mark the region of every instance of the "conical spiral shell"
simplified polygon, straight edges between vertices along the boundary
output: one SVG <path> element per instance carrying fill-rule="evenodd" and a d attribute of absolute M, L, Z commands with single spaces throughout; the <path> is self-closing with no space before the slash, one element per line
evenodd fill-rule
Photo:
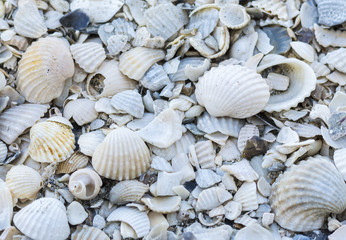
<path fill-rule="evenodd" d="M 64 240 L 69 236 L 70 232 L 65 206 L 58 200 L 54 198 L 45 198 L 47 197 L 36 200 L 19 211 L 14 217 L 13 221 L 16 227 L 23 233 L 27 236 L 33 239 L 42 240 Z"/>
<path fill-rule="evenodd" d="M 252 116 L 256 114 L 262 110 L 266 104 L 269 98 L 269 88 L 265 81 L 261 76 L 250 69 L 239 65 L 230 65 L 224 66 L 220 65 L 219 67 L 213 68 L 202 76 L 196 86 L 196 97 L 200 105 L 204 106 L 210 115 L 217 117 L 226 116 L 237 118 L 244 118 Z"/>
<path fill-rule="evenodd" d="M 66 79 L 72 77 L 74 73 L 74 63 L 70 52 L 68 42 L 62 39 L 51 37 L 41 38 L 36 42 L 35 42 L 27 49 L 18 65 L 17 86 L 18 91 L 24 96 L 27 101 L 35 103 L 47 103 L 60 96 L 63 90 Z"/>
<path fill-rule="evenodd" d="M 42 122 L 36 124 L 31 128 L 30 133 L 30 138 L 29 153 L 31 157 L 35 160 L 39 162 L 47 162 L 52 163 L 57 162 L 61 162 L 67 159 L 73 152 L 75 140 L 74 135 L 71 130 L 63 125 L 53 122 Z"/>
<path fill-rule="evenodd" d="M 94 171 L 90 169 L 82 169 L 78 170 L 72 174 L 69 180 L 69 189 L 72 194 L 76 197 L 83 200 L 89 200 L 95 198 L 98 194 L 102 185 L 102 181 L 98 174 Z"/>
<path fill-rule="evenodd" d="M 137 133 L 130 130 L 124 127 L 111 131 L 100 145 L 96 149 L 92 158 L 92 164 L 94 168 L 100 175 L 110 179 L 123 180 L 133 179 L 139 176 L 146 171 L 150 166 L 150 153 L 148 148 L 144 142 Z"/>
<path fill-rule="evenodd" d="M 275 214 L 275 221 L 283 227 L 290 230 L 295 231 L 302 232 L 314 230 L 321 228 L 327 216 L 331 213 L 340 213 L 344 211 L 346 207 L 346 185 L 342 177 L 328 158 L 320 156 L 315 156 L 303 161 L 298 165 L 294 165 L 283 174 L 278 177 L 272 188 L 272 193 L 269 199 L 272 208 Z"/>

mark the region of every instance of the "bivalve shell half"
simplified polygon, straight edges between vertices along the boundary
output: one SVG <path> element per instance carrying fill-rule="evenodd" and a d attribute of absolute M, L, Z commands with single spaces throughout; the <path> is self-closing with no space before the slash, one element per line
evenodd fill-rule
<path fill-rule="evenodd" d="M 66 161 L 60 163 L 55 173 L 58 174 L 67 173 L 71 173 L 79 169 L 86 167 L 88 163 L 89 158 L 81 153 L 77 151 L 78 152 L 74 152 Z"/>
<path fill-rule="evenodd" d="M 16 227 L 23 233 L 27 236 L 33 239 L 42 240 L 63 240 L 68 238 L 70 231 L 65 206 L 58 200 L 54 198 L 49 198 L 45 197 L 36 200 L 19 211 L 14 217 L 13 221 Z"/>
<path fill-rule="evenodd" d="M 71 238 L 73 240 L 110 240 L 110 239 L 103 231 L 98 228 L 85 225 L 82 226 L 78 225 L 76 231 L 72 233 Z"/>
<path fill-rule="evenodd" d="M 244 182 L 241 186 L 236 193 L 234 197 L 234 201 L 240 202 L 242 205 L 242 209 L 243 211 L 247 211 L 256 210 L 258 207 L 258 203 L 256 187 L 256 183 L 254 182 Z"/>
<path fill-rule="evenodd" d="M 72 174 L 69 180 L 69 189 L 74 196 L 80 199 L 85 200 L 89 200 L 95 198 L 98 194 L 102 185 L 102 181 L 98 174 L 94 171 L 90 169 L 80 169 L 78 170 Z"/>
<path fill-rule="evenodd" d="M 88 43 L 84 43 L 74 44 L 70 46 L 71 54 L 72 52 L 73 57 L 78 65 L 87 72 L 90 73 L 95 72 L 96 70 L 106 58 L 105 50 L 104 49 L 101 44 L 92 42 Z"/>
<path fill-rule="evenodd" d="M 269 88 L 264 79 L 251 69 L 237 65 L 229 65 L 225 66 L 218 66 L 205 73 L 199 80 L 196 86 L 196 97 L 200 105 L 205 106 L 208 113 L 215 117 L 220 117 L 225 116 L 237 118 L 244 118 L 252 116 L 260 112 L 265 106 L 269 98 Z"/>
<path fill-rule="evenodd" d="M 143 198 L 140 200 L 144 203 L 153 211 L 161 213 L 170 213 L 178 211 L 180 208 L 181 201 L 181 197 L 177 196 L 169 196 L 165 197 L 161 197 L 147 198 Z"/>
<path fill-rule="evenodd" d="M 17 90 L 23 95 L 27 101 L 35 103 L 47 103 L 61 95 L 65 84 L 65 80 L 72 77 L 74 73 L 74 63 L 70 52 L 67 40 L 51 37 L 46 38 L 41 38 L 30 46 L 27 49 L 18 65 L 17 82 Z"/>
<path fill-rule="evenodd" d="M 341 148 L 343 149 L 339 149 L 334 152 L 334 162 L 338 170 L 343 177 L 346 182 L 346 148 Z"/>
<path fill-rule="evenodd" d="M 78 140 L 78 144 L 81 152 L 86 155 L 92 157 L 93 154 L 98 145 L 102 143 L 105 137 L 105 136 L 101 130 L 96 130 L 98 131 L 94 131 L 87 133 L 81 135 Z"/>
<path fill-rule="evenodd" d="M 72 117 L 79 126 L 86 124 L 91 122 L 97 118 L 98 114 L 95 109 L 95 101 L 93 101 L 89 99 L 77 99 L 73 101 L 70 101 L 66 104 L 64 108 L 63 115 L 66 119 L 70 119 Z"/>
<path fill-rule="evenodd" d="M 12 217 L 13 213 L 13 202 L 11 193 L 9 189 L 6 185 L 5 182 L 0 179 L 0 211 L 1 215 L 0 222 L 0 231 L 2 231 L 7 228 L 11 226 Z"/>
<path fill-rule="evenodd" d="M 197 8 L 193 10 L 190 14 L 189 24 L 187 25 L 185 29 L 191 30 L 196 29 L 203 39 L 205 38 L 213 32 L 219 20 L 219 10 L 217 6 L 213 5 L 207 5 L 205 6 L 201 5 L 203 6 Z"/>
<path fill-rule="evenodd" d="M 144 106 L 141 95 L 139 94 L 137 90 L 125 90 L 113 96 L 111 100 L 111 105 L 118 111 L 125 113 L 127 113 L 137 118 L 142 118 L 144 114 Z"/>
<path fill-rule="evenodd" d="M 271 15 L 274 15 L 278 17 L 279 19 L 284 20 L 288 20 L 288 15 L 287 8 L 284 2 L 283 2 L 279 0 L 257 0 L 251 2 L 251 5 L 258 8 L 262 11 Z"/>
<path fill-rule="evenodd" d="M 346 47 L 346 40 L 345 42 L 346 36 L 346 32 L 344 31 L 328 29 L 325 29 L 316 24 L 314 24 L 314 31 L 315 37 L 318 43 L 324 47 L 332 46 L 335 47 Z"/>
<path fill-rule="evenodd" d="M 8 152 L 8 150 L 6 144 L 1 141 L 0 142 L 0 163 L 1 163 L 6 159 Z"/>
<path fill-rule="evenodd" d="M 228 192 L 228 191 L 220 187 L 212 187 L 207 189 L 206 189 L 201 192 L 198 197 L 196 208 L 197 211 L 210 210 L 215 208 L 219 206 L 226 201 L 232 199 L 232 194 Z"/>
<path fill-rule="evenodd" d="M 332 26 L 344 23 L 346 20 L 346 11 L 345 13 L 346 6 L 346 2 L 342 0 L 333 0 L 335 1 L 327 0 L 316 0 L 319 15 L 318 22 L 320 24 L 322 24 L 328 26 Z"/>
<path fill-rule="evenodd" d="M 321 58 L 320 62 L 324 64 L 327 64 L 333 67 L 341 72 L 346 73 L 346 48 L 340 48 L 338 49 L 330 52 L 329 51 L 327 55 L 322 58 Z"/>
<path fill-rule="evenodd" d="M 243 6 L 236 4 L 225 4 L 221 9 L 219 13 L 220 19 L 220 20 L 223 24 L 229 28 L 234 29 L 239 29 L 244 27 L 249 23 L 250 19 L 249 13 L 248 15 L 246 11 L 246 10 Z"/>
<path fill-rule="evenodd" d="M 148 186 L 136 180 L 129 180 L 127 181 L 122 181 L 116 184 L 111 190 L 109 194 L 110 200 L 111 203 L 118 204 L 130 202 L 139 202 L 139 201 L 148 190 L 149 188 Z"/>
<path fill-rule="evenodd" d="M 144 142 L 137 133 L 129 129 L 122 127 L 111 131 L 100 145 L 96 149 L 92 158 L 92 164 L 94 168 L 100 175 L 110 179 L 123 180 L 133 179 L 139 176 L 146 171 L 147 171 L 150 166 L 150 151 Z"/>
<path fill-rule="evenodd" d="M 303 232 L 315 230 L 321 228 L 327 216 L 331 213 L 340 213 L 344 211 L 346 207 L 346 185 L 341 175 L 328 158 L 319 156 L 309 157 L 306 161 L 302 161 L 299 165 L 294 165 L 277 178 L 276 182 L 272 185 L 272 192 L 269 200 L 275 216 L 275 221 L 283 227 L 292 231 Z"/>

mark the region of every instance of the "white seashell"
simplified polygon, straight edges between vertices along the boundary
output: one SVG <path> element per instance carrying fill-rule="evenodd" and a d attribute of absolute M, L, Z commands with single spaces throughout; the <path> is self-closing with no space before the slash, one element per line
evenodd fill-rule
<path fill-rule="evenodd" d="M 284 2 L 283 2 L 279 0 L 257 0 L 251 2 L 251 5 L 258 8 L 262 11 L 268 14 L 277 16 L 279 19 L 284 20 L 288 20 L 288 15 L 287 8 Z"/>
<path fill-rule="evenodd" d="M 180 209 L 181 199 L 179 196 L 170 196 L 168 197 L 162 197 L 146 198 L 142 198 L 141 201 L 145 204 L 153 211 L 161 213 L 170 213 L 178 211 Z"/>
<path fill-rule="evenodd" d="M 149 234 L 150 226 L 150 222 L 148 217 L 146 213 L 140 211 L 134 208 L 126 207 L 120 207 L 115 210 L 108 216 L 107 221 L 111 222 L 114 221 L 119 221 L 124 222 L 131 226 L 135 232 L 138 238 L 144 237 L 148 232 Z"/>
<path fill-rule="evenodd" d="M 270 231 L 265 228 L 261 227 L 258 223 L 254 223 L 242 229 L 238 232 L 237 233 L 235 237 L 235 240 L 255 240 L 260 238 L 262 240 L 274 240 L 274 236 L 273 235 Z"/>
<path fill-rule="evenodd" d="M 50 163 L 61 162 L 67 159 L 73 152 L 75 140 L 74 135 L 71 130 L 64 126 L 60 124 L 52 122 L 41 122 L 34 125 L 30 130 L 30 138 L 29 153 L 32 159 L 39 162 L 48 162 Z"/>
<path fill-rule="evenodd" d="M 9 189 L 4 182 L 0 179 L 0 211 L 1 215 L 0 222 L 0 231 L 2 231 L 11 226 L 13 211 L 13 202 L 11 193 Z"/>
<path fill-rule="evenodd" d="M 190 145 L 190 159 L 194 161 L 194 163 L 199 165 L 200 167 L 204 169 L 213 168 L 215 167 L 215 159 L 216 153 L 213 146 L 212 142 L 210 140 L 208 141 L 201 141 L 197 142 L 194 146 Z"/>
<path fill-rule="evenodd" d="M 169 173 L 165 172 L 159 172 L 158 175 L 156 186 L 156 191 L 155 191 L 157 196 L 171 196 L 176 195 L 174 191 L 173 192 L 173 187 L 179 186 L 182 180 L 183 176 L 184 175 L 180 172 Z"/>
<path fill-rule="evenodd" d="M 162 148 L 166 148 L 170 146 L 182 137 L 182 128 L 181 123 L 182 121 L 178 113 L 171 109 L 172 108 L 167 108 L 154 118 L 155 119 L 146 126 L 146 127 L 138 131 L 138 132 L 142 139 L 151 144 L 157 147 Z"/>
<path fill-rule="evenodd" d="M 59 163 L 58 167 L 55 173 L 57 174 L 66 173 L 71 173 L 75 171 L 76 170 L 86 167 L 86 166 L 88 163 L 89 158 L 79 152 L 74 152 L 66 161 Z"/>
<path fill-rule="evenodd" d="M 127 113 L 137 118 L 142 118 L 144 114 L 144 107 L 141 95 L 139 94 L 137 90 L 125 90 L 113 96 L 111 100 L 111 105 L 117 110 L 121 112 Z"/>
<path fill-rule="evenodd" d="M 317 8 L 314 2 L 310 1 L 306 1 L 301 5 L 300 12 L 300 16 L 301 24 L 303 28 L 307 28 L 311 29 L 318 20 L 318 13 Z"/>
<path fill-rule="evenodd" d="M 247 211 L 256 210 L 258 207 L 257 195 L 256 190 L 256 183 L 252 182 L 244 182 L 238 190 L 235 195 L 233 200 L 241 203 L 242 205 L 242 211 Z"/>
<path fill-rule="evenodd" d="M 94 171 L 90 169 L 80 169 L 75 172 L 70 176 L 69 183 L 69 189 L 72 194 L 77 198 L 84 200 L 89 200 L 95 198 L 98 194 L 102 185 L 102 181 L 98 174 Z"/>
<path fill-rule="evenodd" d="M 163 59 L 165 55 L 163 51 L 159 50 L 141 47 L 136 47 L 122 54 L 119 59 L 119 68 L 122 73 L 132 79 L 139 81 L 153 64 Z"/>
<path fill-rule="evenodd" d="M 189 79 L 193 81 L 196 81 L 194 74 L 192 74 L 193 70 L 201 69 L 202 70 L 206 68 L 206 70 L 209 69 L 210 65 L 210 60 L 204 58 L 198 57 L 186 57 L 181 60 L 177 70 L 178 71 L 173 74 L 169 74 L 169 77 L 173 82 L 182 81 Z M 205 71 L 205 70 L 199 74 L 201 76 Z M 193 76 L 193 79 L 190 79 L 191 75 Z"/>
<path fill-rule="evenodd" d="M 180 8 L 176 6 L 171 3 L 165 3 L 163 4 L 158 4 L 157 6 L 149 8 L 145 13 L 146 26 L 149 32 L 154 36 L 161 36 L 165 40 L 166 40 L 176 33 L 185 23 L 184 14 Z"/>
<path fill-rule="evenodd" d="M 81 152 L 86 155 L 91 157 L 93 154 L 98 145 L 104 141 L 105 136 L 101 130 L 96 130 L 98 131 L 94 131 L 87 133 L 81 135 L 78 140 L 78 144 Z"/>
<path fill-rule="evenodd" d="M 256 223 L 257 221 L 249 216 L 250 215 L 243 215 L 241 216 L 234 220 L 236 221 L 233 221 L 237 224 L 240 224 L 246 227 L 247 226 L 249 226 Z"/>
<path fill-rule="evenodd" d="M 329 26 L 333 26 L 335 25 L 344 23 L 346 19 L 346 14 L 343 10 L 345 9 L 346 5 L 344 1 L 335 1 L 321 0 L 317 0 L 316 2 L 317 4 L 319 16 L 318 21 L 319 24 L 321 24 Z"/>
<path fill-rule="evenodd" d="M 45 15 L 45 24 L 48 29 L 55 29 L 61 26 L 60 19 L 64 15 L 60 12 L 56 11 L 47 11 Z"/>
<path fill-rule="evenodd" d="M 209 169 L 198 169 L 196 175 L 196 179 L 195 179 L 198 186 L 202 188 L 207 188 L 211 187 L 216 184 L 216 183 L 221 182 L 222 177 L 213 171 Z"/>
<path fill-rule="evenodd" d="M 240 152 L 243 152 L 245 148 L 246 144 L 248 140 L 255 136 L 259 137 L 259 129 L 256 127 L 258 126 L 252 125 L 247 124 L 240 129 L 237 144 L 238 148 Z"/>
<path fill-rule="evenodd" d="M 68 120 L 65 118 L 61 116 L 54 116 L 49 118 L 45 121 L 50 122 L 52 122 L 57 123 L 69 129 L 72 129 L 73 127 L 69 120 Z"/>
<path fill-rule="evenodd" d="M 109 54 L 113 55 L 117 55 L 118 54 L 125 49 L 123 48 L 125 47 L 128 40 L 128 36 L 126 35 L 120 34 L 118 35 L 112 35 L 112 36 L 108 38 L 107 43 L 107 48 L 109 52 Z"/>
<path fill-rule="evenodd" d="M 346 106 L 345 102 L 346 98 L 346 94 L 340 91 L 337 91 L 334 95 L 332 100 L 330 101 L 329 106 L 330 112 L 332 113 L 339 110 L 337 109 Z"/>
<path fill-rule="evenodd" d="M 239 29 L 244 27 L 248 24 L 250 20 L 250 16 L 247 14 L 246 9 L 242 6 L 238 4 L 227 4 L 222 7 L 221 7 L 219 15 L 220 16 L 220 20 L 223 24 L 229 28 L 234 29 Z"/>
<path fill-rule="evenodd" d="M 65 206 L 58 200 L 54 198 L 49 198 L 45 197 L 36 200 L 20 210 L 14 217 L 13 221 L 16 227 L 24 234 L 29 237 L 33 239 L 44 240 L 62 240 L 67 238 L 70 233 L 70 229 L 68 223 Z"/>
<path fill-rule="evenodd" d="M 314 125 L 310 124 L 304 124 L 294 123 L 286 121 L 285 124 L 285 125 L 290 127 L 295 131 L 297 132 L 300 137 L 310 138 L 315 136 L 317 135 L 321 135 L 321 132 L 319 128 Z"/>
<path fill-rule="evenodd" d="M 150 153 L 148 148 L 144 142 L 137 133 L 130 130 L 124 127 L 112 130 L 106 137 L 102 143 L 98 145 L 93 154 L 92 163 L 93 167 L 100 175 L 110 179 L 125 180 L 136 178 L 146 171 L 150 166 Z"/>
<path fill-rule="evenodd" d="M 326 76 L 326 78 L 330 81 L 334 83 L 336 83 L 341 86 L 345 86 L 346 84 L 346 75 L 345 73 L 337 72 L 339 71 L 334 71 L 334 72 Z"/>
<path fill-rule="evenodd" d="M 238 118 L 245 118 L 256 114 L 262 110 L 269 98 L 269 89 L 264 79 L 250 69 L 248 68 L 237 65 L 230 65 L 226 66 L 220 66 L 216 68 L 213 68 L 202 76 L 196 86 L 196 97 L 200 105 L 205 106 L 209 114 L 210 114 L 216 117 L 221 116 L 226 116 Z M 236 91 L 232 89 L 236 87 Z M 216 74 L 218 77 L 215 79 Z"/>
<path fill-rule="evenodd" d="M 261 63 L 257 68 L 257 72 L 261 72 L 266 69 L 275 66 L 280 66 L 281 68 L 282 74 L 288 76 L 290 80 L 289 86 L 286 91 L 276 95 L 271 95 L 268 102 L 264 108 L 264 110 L 269 112 L 287 110 L 293 107 L 297 106 L 298 103 L 303 101 L 305 97 L 310 96 L 311 92 L 315 89 L 316 82 L 316 78 L 314 73 L 310 66 L 305 63 L 296 59 L 292 58 L 285 58 L 278 55 L 273 55 L 271 54 L 264 57 Z"/>
<path fill-rule="evenodd" d="M 130 21 L 128 21 L 124 18 L 116 18 L 116 19 L 111 22 L 113 23 L 107 23 L 103 25 L 100 26 L 98 30 L 98 34 L 104 44 L 107 45 L 108 40 L 111 36 L 116 35 L 127 35 L 129 40 L 133 39 L 136 35 L 135 31 L 136 27 L 136 24 Z"/>
<path fill-rule="evenodd" d="M 136 180 L 129 180 L 127 181 L 122 181 L 118 183 L 113 187 L 112 188 L 109 194 L 109 198 L 111 203 L 116 204 L 120 204 L 130 202 L 139 202 L 139 201 L 148 190 L 149 188 L 148 186 Z"/>
<path fill-rule="evenodd" d="M 286 144 L 287 143 L 298 143 L 299 141 L 299 135 L 289 127 L 285 127 L 281 128 L 278 135 L 277 136 L 276 141 L 280 143 Z"/>
<path fill-rule="evenodd" d="M 73 101 L 69 101 L 64 107 L 63 116 L 68 120 L 72 117 L 76 123 L 80 126 L 91 122 L 97 118 L 98 114 L 95 109 L 95 101 L 94 101 L 87 99 L 78 99 Z"/>
<path fill-rule="evenodd" d="M 344 59 L 345 59 L 346 55 L 346 48 L 339 48 L 339 49 L 332 51 L 328 52 L 327 55 L 321 58 L 320 62 L 324 64 L 327 64 L 340 71 L 341 72 L 346 73 L 346 63 Z"/>
<path fill-rule="evenodd" d="M 264 177 L 262 177 L 258 180 L 257 184 L 257 188 L 259 193 L 264 196 L 267 197 L 270 195 L 271 190 L 271 186 Z"/>
<path fill-rule="evenodd" d="M 196 208 L 197 211 L 210 210 L 219 206 L 224 202 L 229 200 L 232 199 L 232 194 L 230 193 L 226 190 L 220 187 L 213 187 L 202 191 L 199 195 L 198 198 Z"/>
<path fill-rule="evenodd" d="M 192 236 L 199 240 L 218 239 L 230 239 L 233 232 L 233 228 L 228 225 L 222 225 L 217 227 L 211 228 L 202 228 L 202 227 L 199 223 L 195 223 L 191 225 L 184 231 L 189 232 L 193 234 Z"/>
<path fill-rule="evenodd" d="M 46 26 L 43 18 L 39 12 L 35 1 L 33 0 L 22 0 L 18 1 L 18 10 L 15 15 L 14 20 L 14 28 L 17 33 L 25 37 L 34 38 L 38 38 L 40 37 L 47 32 L 47 28 Z"/>
<path fill-rule="evenodd" d="M 224 206 L 225 212 L 225 218 L 229 220 L 234 220 L 239 217 L 242 211 L 242 204 L 240 202 L 234 201 L 230 201 Z"/>
<path fill-rule="evenodd" d="M 21 199 L 34 199 L 39 191 L 43 186 L 41 175 L 36 171 L 30 167 L 22 165 L 18 165 L 11 168 L 11 170 L 7 173 L 6 178 L 6 184 L 12 193 L 13 197 Z"/>
<path fill-rule="evenodd" d="M 82 226 L 78 225 L 76 231 L 72 233 L 71 238 L 73 240 L 87 240 L 91 239 L 104 240 L 110 240 L 110 239 L 104 232 L 99 229 L 95 227 L 92 227 L 85 225 Z"/>
<path fill-rule="evenodd" d="M 73 0 L 70 5 L 70 10 L 73 11 L 77 9 L 80 9 L 84 12 L 90 17 L 90 21 L 96 23 L 101 23 L 106 22 L 112 18 L 121 8 L 123 6 L 124 2 L 120 0 L 109 0 L 111 1 L 105 0 Z"/>
<path fill-rule="evenodd" d="M 294 231 L 302 232 L 314 230 L 320 228 L 330 213 L 341 213 L 346 207 L 346 203 L 345 199 L 346 193 L 346 186 L 342 177 L 328 158 L 320 156 L 307 158 L 307 161 L 303 161 L 298 165 L 294 165 L 282 175 L 278 177 L 272 187 L 272 192 L 269 200 L 275 216 L 275 221 L 285 228 Z"/>
<path fill-rule="evenodd" d="M 298 41 L 293 41 L 295 42 L 291 42 L 290 44 L 292 48 L 300 57 L 309 62 L 313 62 L 314 60 L 315 52 L 314 48 L 310 45 L 306 43 Z"/>
<path fill-rule="evenodd" d="M 210 134 L 205 134 L 204 137 L 222 146 L 223 145 L 225 145 L 228 138 L 228 136 L 218 132 Z"/>
<path fill-rule="evenodd" d="M 239 180 L 241 181 L 252 182 L 258 179 L 260 177 L 259 176 L 254 170 L 251 166 L 248 160 L 244 159 L 242 161 L 234 163 L 230 165 L 225 165 L 221 166 L 220 170 L 227 172 L 231 175 L 235 177 Z"/>
<path fill-rule="evenodd" d="M 141 84 L 146 88 L 152 91 L 157 91 L 161 89 L 165 86 L 170 83 L 170 81 L 167 74 L 164 70 L 162 66 L 155 63 L 153 66 L 151 66 L 140 81 Z"/>
<path fill-rule="evenodd" d="M 77 64 L 84 70 L 89 73 L 95 72 L 96 70 L 106 58 L 105 52 L 104 49 L 101 44 L 92 42 L 88 42 L 90 43 L 79 43 L 71 45 L 70 48 L 73 57 Z"/>
<path fill-rule="evenodd" d="M 6 159 L 8 151 L 7 148 L 6 144 L 1 141 L 0 142 L 0 163 L 1 163 Z"/>
<path fill-rule="evenodd" d="M 169 162 L 165 159 L 161 157 L 157 156 L 154 156 L 152 159 L 151 168 L 156 169 L 154 170 L 162 171 L 171 172 L 173 171 L 172 167 Z"/>
<path fill-rule="evenodd" d="M 23 104 L 18 106 L 12 107 L 0 114 L 0 137 L 5 143 L 10 144 L 16 140 L 18 136 L 22 134 L 27 128 L 32 126 L 36 121 L 40 119 L 48 109 L 49 105 L 31 104 Z"/>
<path fill-rule="evenodd" d="M 326 47 L 330 46 L 337 47 L 346 47 L 346 33 L 345 31 L 341 31 L 329 29 L 325 29 L 316 24 L 314 24 L 314 31 L 315 37 L 317 41 L 321 46 Z"/>
<path fill-rule="evenodd" d="M 310 66 L 313 70 L 314 71 L 317 78 L 319 78 L 319 77 L 328 75 L 330 73 L 330 69 L 326 66 L 323 64 L 319 62 L 314 61 L 314 62 L 310 64 Z"/>
<path fill-rule="evenodd" d="M 256 48 L 261 52 L 264 54 L 267 54 L 275 47 L 270 44 L 270 39 L 265 32 L 258 28 L 256 31 L 258 34 L 258 39 L 256 44 Z"/>
<path fill-rule="evenodd" d="M 68 220 L 71 225 L 77 225 L 83 223 L 88 216 L 88 213 L 85 211 L 83 205 L 78 202 L 74 201 L 68 205 L 67 210 L 67 214 Z"/>
<path fill-rule="evenodd" d="M 343 149 L 339 149 L 334 152 L 334 162 L 336 166 L 336 167 L 341 175 L 342 175 L 345 181 L 346 177 L 346 160 L 345 156 L 346 152 L 346 148 L 341 148 Z"/>
<path fill-rule="evenodd" d="M 283 91 L 287 90 L 287 89 L 289 85 L 289 79 L 287 76 L 271 72 L 271 73 L 268 74 L 267 79 L 270 83 L 271 89 L 277 90 L 279 91 Z"/>

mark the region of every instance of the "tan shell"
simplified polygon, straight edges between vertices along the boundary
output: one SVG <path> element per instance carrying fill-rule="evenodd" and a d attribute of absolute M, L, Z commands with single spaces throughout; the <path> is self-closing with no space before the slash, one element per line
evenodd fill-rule
<path fill-rule="evenodd" d="M 11 168 L 11 170 L 7 173 L 6 178 L 6 184 L 12 193 L 13 197 L 21 199 L 34 199 L 39 190 L 43 187 L 43 183 L 41 175 L 36 171 L 32 168 L 27 166 L 22 165 L 18 165 Z"/>
<path fill-rule="evenodd" d="M 68 159 L 60 163 L 59 164 L 57 169 L 55 173 L 57 174 L 66 173 L 71 173 L 77 170 L 78 169 L 84 168 L 88 163 L 89 158 L 81 153 L 79 152 L 74 152 Z"/>
<path fill-rule="evenodd" d="M 52 163 L 57 162 L 61 162 L 67 159 L 73 152 L 75 140 L 74 135 L 71 130 L 63 125 L 56 123 L 47 121 L 35 124 L 30 131 L 30 139 L 29 152 L 31 157 L 35 160 L 39 162 L 47 162 Z"/>
<path fill-rule="evenodd" d="M 146 185 L 136 180 L 129 180 L 127 181 L 122 181 L 116 184 L 111 190 L 109 194 L 110 203 L 111 202 L 115 204 L 131 202 L 139 202 L 143 195 L 148 191 L 149 187 Z"/>
<path fill-rule="evenodd" d="M 220 20 L 223 24 L 229 28 L 234 29 L 239 29 L 244 27 L 248 24 L 250 20 L 250 16 L 246 13 L 246 9 L 242 6 L 237 4 L 226 4 L 221 8 L 219 13 L 220 19 Z"/>
<path fill-rule="evenodd" d="M 35 103 L 47 103 L 60 96 L 63 90 L 66 79 L 72 77 L 74 73 L 74 63 L 70 53 L 68 43 L 63 39 L 51 37 L 41 38 L 36 42 L 35 42 L 27 49 L 18 65 L 17 86 L 17 90 L 24 96 L 27 101 Z"/>
<path fill-rule="evenodd" d="M 266 104 L 269 98 L 269 88 L 264 79 L 252 70 L 248 68 L 237 65 L 234 65 L 220 66 L 213 68 L 202 76 L 196 86 L 196 97 L 200 105 L 204 106 L 210 115 L 217 117 L 222 116 L 227 116 L 237 118 L 244 118 L 252 116 L 256 114 L 262 110 Z"/>
<path fill-rule="evenodd" d="M 139 176 L 147 170 L 150 166 L 150 153 L 148 148 L 138 134 L 124 127 L 122 127 L 111 131 L 100 145 L 96 149 L 92 158 L 92 164 L 94 168 L 100 175 L 110 179 L 123 180 L 133 179 Z"/>
<path fill-rule="evenodd" d="M 269 199 L 272 209 L 275 214 L 275 221 L 283 227 L 292 231 L 304 232 L 314 230 L 321 228 L 327 216 L 331 213 L 340 213 L 344 211 L 346 207 L 346 185 L 341 174 L 337 171 L 335 167 L 328 158 L 319 156 L 309 157 L 306 161 L 302 161 L 299 165 L 294 165 L 277 178 L 272 187 L 272 192 Z"/>
<path fill-rule="evenodd" d="M 75 172 L 70 176 L 69 183 L 69 189 L 72 194 L 77 198 L 84 200 L 89 200 L 95 198 L 98 194 L 102 185 L 102 181 L 98 174 L 94 171 L 90 169 L 80 169 Z"/>
<path fill-rule="evenodd" d="M 101 44 L 92 42 L 88 43 L 86 43 L 74 44 L 70 46 L 70 49 L 73 57 L 78 65 L 87 72 L 90 73 L 95 72 L 96 70 L 106 58 L 105 51 Z"/>
<path fill-rule="evenodd" d="M 92 239 L 103 240 L 110 240 L 110 239 L 104 232 L 99 229 L 95 227 L 92 227 L 85 225 L 82 226 L 78 225 L 76 231 L 72 233 L 71 238 L 73 240 L 88 240 Z"/>
<path fill-rule="evenodd" d="M 9 189 L 6 185 L 5 182 L 0 179 L 0 210 L 1 214 L 0 223 L 0 231 L 2 231 L 6 228 L 11 226 L 12 217 L 13 213 L 13 202 L 11 193 Z"/>
<path fill-rule="evenodd" d="M 179 196 L 169 196 L 167 197 L 161 197 L 147 198 L 143 198 L 140 200 L 144 203 L 153 211 L 161 213 L 169 213 L 178 211 L 180 209 L 181 199 Z"/>
<path fill-rule="evenodd" d="M 66 104 L 64 108 L 63 115 L 68 120 L 72 117 L 79 126 L 86 124 L 91 122 L 97 118 L 98 114 L 95 109 L 95 101 L 93 101 L 89 99 L 77 99 L 73 101 L 70 101 Z"/>

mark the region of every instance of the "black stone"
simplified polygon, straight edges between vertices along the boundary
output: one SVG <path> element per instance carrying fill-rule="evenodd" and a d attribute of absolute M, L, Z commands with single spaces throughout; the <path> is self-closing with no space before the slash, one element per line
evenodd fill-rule
<path fill-rule="evenodd" d="M 77 9 L 73 11 L 60 18 L 60 23 L 65 27 L 71 27 L 76 30 L 80 30 L 86 28 L 88 25 L 90 21 L 90 19 L 88 15 L 80 9 Z"/>

